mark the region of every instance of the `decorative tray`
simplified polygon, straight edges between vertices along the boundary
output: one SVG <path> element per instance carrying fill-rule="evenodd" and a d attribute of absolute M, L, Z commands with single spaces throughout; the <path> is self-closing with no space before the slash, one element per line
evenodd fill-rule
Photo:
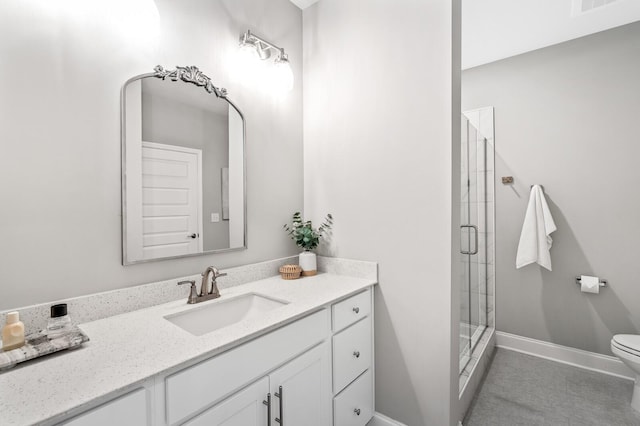
<path fill-rule="evenodd" d="M 88 336 L 81 331 L 78 327 L 74 325 L 67 334 L 58 337 L 50 340 L 42 330 L 25 336 L 25 345 L 19 348 L 7 351 L 0 351 L 0 371 L 8 369 L 20 363 L 36 358 L 54 353 L 63 350 L 76 348 L 89 340 Z"/>

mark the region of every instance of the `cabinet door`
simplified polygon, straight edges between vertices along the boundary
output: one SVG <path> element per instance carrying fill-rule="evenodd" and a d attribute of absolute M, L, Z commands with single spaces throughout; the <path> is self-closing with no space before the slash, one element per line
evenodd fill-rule
<path fill-rule="evenodd" d="M 68 426 L 96 426 L 131 425 L 142 426 L 151 424 L 147 397 L 145 389 L 139 389 L 80 415 L 69 421 L 61 423 Z"/>
<path fill-rule="evenodd" d="M 263 403 L 267 398 L 267 394 L 269 391 L 269 382 L 267 376 L 257 382 L 245 388 L 191 420 L 183 424 L 188 426 L 267 426 L 268 407 Z"/>
<path fill-rule="evenodd" d="M 289 426 L 322 426 L 331 425 L 332 417 L 330 371 L 330 347 L 328 343 L 324 343 L 296 358 L 270 375 L 270 386 L 272 397 L 272 425 Z"/>

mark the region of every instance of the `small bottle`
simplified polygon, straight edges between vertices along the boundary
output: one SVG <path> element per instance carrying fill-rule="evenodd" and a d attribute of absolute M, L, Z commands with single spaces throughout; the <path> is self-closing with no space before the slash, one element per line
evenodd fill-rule
<path fill-rule="evenodd" d="M 59 304 L 51 306 L 51 317 L 48 321 L 46 333 L 49 339 L 54 339 L 68 333 L 71 327 L 71 320 L 67 313 L 67 304 Z"/>
<path fill-rule="evenodd" d="M 2 330 L 3 350 L 6 351 L 22 347 L 25 343 L 24 332 L 24 324 L 19 319 L 19 312 L 15 311 L 7 314 L 5 327 Z"/>

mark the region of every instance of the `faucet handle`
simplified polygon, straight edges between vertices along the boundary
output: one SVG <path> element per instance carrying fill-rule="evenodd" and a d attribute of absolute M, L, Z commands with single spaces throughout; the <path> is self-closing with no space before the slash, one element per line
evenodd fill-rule
<path fill-rule="evenodd" d="M 228 275 L 225 273 L 221 273 L 216 267 L 212 268 L 213 274 L 213 280 L 214 280 L 219 277 Z"/>
<path fill-rule="evenodd" d="M 189 284 L 191 285 L 190 290 L 190 294 L 188 298 L 188 304 L 195 304 L 197 301 L 197 292 L 194 280 L 184 280 L 186 281 L 182 281 L 178 282 L 178 285 L 182 285 Z"/>

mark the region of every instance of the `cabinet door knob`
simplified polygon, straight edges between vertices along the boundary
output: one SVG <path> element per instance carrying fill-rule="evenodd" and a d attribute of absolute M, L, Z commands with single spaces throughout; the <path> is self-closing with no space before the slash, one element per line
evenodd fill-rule
<path fill-rule="evenodd" d="M 195 239 L 197 238 L 197 234 L 195 233 L 192 234 L 187 237 L 188 238 Z"/>
<path fill-rule="evenodd" d="M 360 310 L 359 307 L 354 307 L 353 310 L 354 313 L 358 314 Z"/>
<path fill-rule="evenodd" d="M 358 416 L 360 415 L 361 411 L 359 408 L 355 408 L 354 411 L 354 413 Z"/>
<path fill-rule="evenodd" d="M 355 351 L 354 350 L 353 355 L 355 358 L 359 358 L 360 357 L 360 353 L 359 351 Z"/>

